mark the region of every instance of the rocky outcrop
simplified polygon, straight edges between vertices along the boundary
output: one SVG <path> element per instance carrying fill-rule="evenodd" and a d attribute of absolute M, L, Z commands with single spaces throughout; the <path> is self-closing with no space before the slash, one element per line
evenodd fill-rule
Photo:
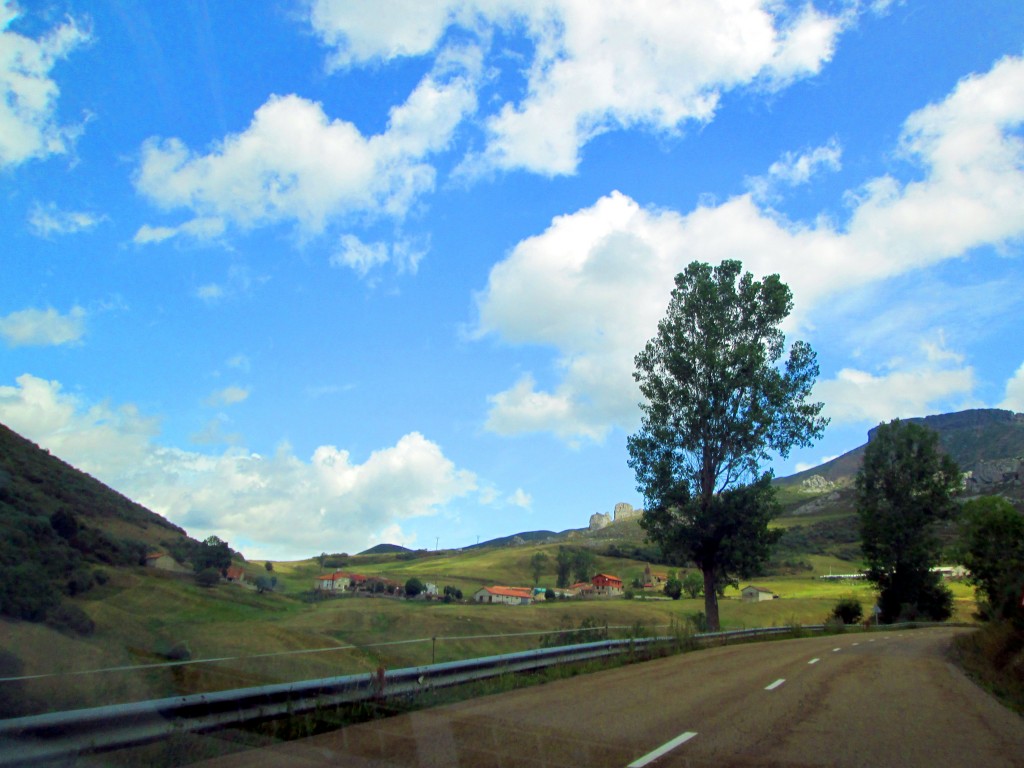
<path fill-rule="evenodd" d="M 607 513 L 596 513 L 590 516 L 589 529 L 593 531 L 602 529 L 610 525 L 612 521 L 611 516 Z"/>
<path fill-rule="evenodd" d="M 822 475 L 816 474 L 803 480 L 800 486 L 801 491 L 809 493 L 820 493 L 831 490 L 835 487 L 836 483 L 825 479 Z"/>
<path fill-rule="evenodd" d="M 968 494 L 984 494 L 994 487 L 1003 486 L 1019 486 L 1024 484 L 1024 457 L 979 461 L 972 471 L 965 473 L 965 489 Z"/>
<path fill-rule="evenodd" d="M 635 510 L 631 504 L 620 502 L 615 505 L 614 510 L 614 521 L 619 522 L 627 520 L 636 519 L 642 516 L 642 510 Z"/>

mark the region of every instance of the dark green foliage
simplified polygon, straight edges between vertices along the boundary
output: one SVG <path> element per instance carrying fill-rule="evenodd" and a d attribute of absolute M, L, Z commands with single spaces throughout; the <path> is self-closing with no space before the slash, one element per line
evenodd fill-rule
<path fill-rule="evenodd" d="M 27 561 L 11 565 L 0 565 L 0 613 L 7 616 L 32 621 L 42 621 L 50 609 L 60 602 L 60 593 L 45 569 L 37 562 Z"/>
<path fill-rule="evenodd" d="M 710 628 L 718 629 L 718 580 L 734 572 L 748 571 L 766 560 L 776 535 L 767 530 L 767 523 L 777 510 L 768 476 L 759 470 L 774 454 L 785 457 L 794 445 L 804 446 L 820 435 L 828 421 L 819 416 L 823 403 L 808 402 L 818 369 L 814 352 L 803 342 L 792 343 L 784 366 L 785 338 L 779 326 L 792 310 L 792 293 L 776 274 L 756 282 L 738 261 L 726 261 L 716 268 L 695 261 L 676 277 L 666 317 L 659 323 L 658 332 L 635 358 L 635 376 L 643 396 L 641 430 L 628 438 L 629 461 L 646 504 L 641 526 L 675 560 L 698 565 L 705 578 L 705 606 Z"/>
<path fill-rule="evenodd" d="M 537 551 L 532 556 L 530 560 L 530 569 L 533 576 L 533 581 L 534 585 L 538 584 L 542 574 L 549 565 L 550 559 L 547 554 L 541 551 Z"/>
<path fill-rule="evenodd" d="M 196 573 L 212 568 L 220 572 L 224 571 L 231 565 L 232 553 L 228 543 L 215 536 L 211 536 L 195 547 L 191 556 L 193 568 Z"/>
<path fill-rule="evenodd" d="M 559 546 L 556 558 L 556 585 L 560 588 L 569 587 L 571 578 L 573 559 L 573 552 L 569 547 Z"/>
<path fill-rule="evenodd" d="M 556 594 L 554 589 L 550 588 L 545 589 L 544 595 L 545 601 L 550 601 L 556 599 Z"/>
<path fill-rule="evenodd" d="M 270 561 L 266 561 L 264 566 L 266 571 L 271 573 L 274 569 L 274 564 Z"/>
<path fill-rule="evenodd" d="M 831 615 L 845 624 L 854 624 L 859 622 L 863 616 L 863 609 L 859 600 L 854 597 L 844 597 L 839 600 L 834 607 Z"/>
<path fill-rule="evenodd" d="M 683 592 L 683 584 L 675 575 L 671 575 L 667 580 L 663 590 L 666 595 L 674 600 L 679 600 Z"/>
<path fill-rule="evenodd" d="M 87 637 L 92 635 L 95 629 L 95 623 L 80 607 L 71 603 L 61 603 L 48 610 L 45 617 L 45 624 L 67 635 Z"/>
<path fill-rule="evenodd" d="M 262 594 L 266 592 L 273 591 L 276 586 L 276 577 L 261 574 L 255 578 L 254 583 L 258 594 Z"/>
<path fill-rule="evenodd" d="M 416 597 L 424 591 L 425 587 L 424 583 L 418 577 L 411 577 L 405 582 L 404 590 L 407 597 Z"/>
<path fill-rule="evenodd" d="M 195 574 L 195 582 L 200 586 L 208 588 L 215 586 L 219 583 L 221 576 L 220 569 L 213 567 L 208 567 Z"/>
<path fill-rule="evenodd" d="M 1022 616 L 1018 603 L 1024 576 L 1024 517 L 1005 499 L 998 497 L 983 497 L 964 504 L 961 519 L 961 560 L 970 573 L 969 581 L 976 586 L 982 600 L 982 614 L 987 618 L 1008 619 Z"/>
<path fill-rule="evenodd" d="M 572 566 L 573 579 L 577 582 L 589 582 L 595 574 L 596 562 L 596 558 L 594 554 L 591 550 L 583 548 L 578 548 L 573 551 Z"/>
<path fill-rule="evenodd" d="M 463 594 L 462 590 L 454 586 L 446 585 L 444 588 L 443 593 L 445 597 L 450 597 L 455 600 L 463 600 Z"/>
<path fill-rule="evenodd" d="M 952 596 L 932 567 L 939 564 L 942 544 L 936 534 L 938 525 L 953 516 L 956 508 L 952 498 L 962 482 L 956 462 L 940 451 L 937 433 L 921 425 L 897 419 L 876 429 L 865 451 L 863 463 L 855 482 L 861 527 L 862 546 L 868 578 L 880 588 L 881 621 L 889 623 L 900 618 L 921 617 L 943 620 L 951 615 Z"/>

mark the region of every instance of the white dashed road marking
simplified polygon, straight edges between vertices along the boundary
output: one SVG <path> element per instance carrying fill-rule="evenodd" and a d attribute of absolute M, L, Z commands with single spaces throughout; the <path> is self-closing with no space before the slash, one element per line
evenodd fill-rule
<path fill-rule="evenodd" d="M 786 679 L 780 678 L 769 685 L 764 689 L 769 691 L 777 688 L 782 685 Z"/>
<path fill-rule="evenodd" d="M 820 659 L 818 658 L 812 658 L 808 663 L 808 665 L 812 665 L 820 661 Z"/>
<path fill-rule="evenodd" d="M 628 768 L 641 768 L 696 736 L 696 732 L 685 732 L 649 753 L 629 764 Z"/>

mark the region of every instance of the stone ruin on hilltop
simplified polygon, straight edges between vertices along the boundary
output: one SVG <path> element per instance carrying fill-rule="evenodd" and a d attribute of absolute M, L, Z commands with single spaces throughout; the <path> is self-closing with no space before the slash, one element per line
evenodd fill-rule
<path fill-rule="evenodd" d="M 602 529 L 614 522 L 620 522 L 626 520 L 637 519 L 642 516 L 643 510 L 634 508 L 631 504 L 621 502 L 616 504 L 612 513 L 596 513 L 590 516 L 589 529 L 593 531 Z"/>

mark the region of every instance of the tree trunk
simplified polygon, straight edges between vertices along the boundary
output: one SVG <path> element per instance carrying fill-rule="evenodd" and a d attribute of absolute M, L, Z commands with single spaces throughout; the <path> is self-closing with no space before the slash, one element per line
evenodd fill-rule
<path fill-rule="evenodd" d="M 702 569 L 704 581 L 705 612 L 707 627 L 707 631 L 716 632 L 720 630 L 719 613 L 716 577 L 714 565 L 710 567 Z"/>

